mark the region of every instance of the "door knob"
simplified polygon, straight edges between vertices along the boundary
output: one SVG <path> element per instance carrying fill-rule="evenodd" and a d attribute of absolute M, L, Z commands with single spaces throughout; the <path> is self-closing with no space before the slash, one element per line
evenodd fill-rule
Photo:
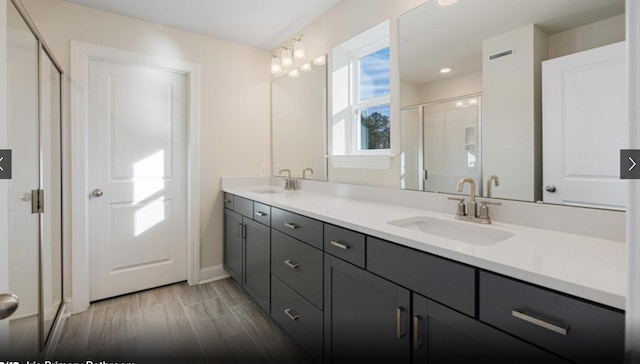
<path fill-rule="evenodd" d="M 554 185 L 547 185 L 545 188 L 546 191 L 552 193 L 556 192 L 556 186 Z"/>
<path fill-rule="evenodd" d="M 100 189 L 96 189 L 92 191 L 92 196 L 99 198 L 100 197 L 103 195 L 103 191 Z"/>
<path fill-rule="evenodd" d="M 19 301 L 18 297 L 14 294 L 9 293 L 0 294 L 0 321 L 12 315 L 17 309 L 19 305 Z"/>

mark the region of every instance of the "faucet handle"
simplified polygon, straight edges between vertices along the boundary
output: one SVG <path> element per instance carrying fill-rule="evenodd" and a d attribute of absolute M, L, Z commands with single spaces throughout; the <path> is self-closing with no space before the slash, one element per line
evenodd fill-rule
<path fill-rule="evenodd" d="M 456 217 L 466 216 L 465 208 L 466 209 L 464 202 L 465 200 L 464 198 L 448 197 L 449 200 L 452 200 L 459 201 L 457 205 L 457 208 Z"/>
<path fill-rule="evenodd" d="M 480 201 L 481 205 L 495 205 L 499 206 L 503 204 L 501 202 L 485 201 Z"/>
<path fill-rule="evenodd" d="M 480 209 L 480 213 L 478 217 L 479 218 L 481 223 L 490 224 L 491 224 L 491 220 L 489 214 L 489 210 L 487 206 L 488 205 L 501 205 L 501 202 L 484 201 L 480 201 L 481 205 Z"/>

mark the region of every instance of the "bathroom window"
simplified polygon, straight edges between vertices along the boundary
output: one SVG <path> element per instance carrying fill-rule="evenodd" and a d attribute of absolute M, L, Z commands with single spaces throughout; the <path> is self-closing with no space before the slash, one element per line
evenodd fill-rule
<path fill-rule="evenodd" d="M 390 110 L 389 43 L 386 39 L 362 49 L 354 54 L 352 58 L 353 80 L 354 99 L 353 108 L 356 132 L 354 144 L 358 151 L 377 150 L 390 150 Z"/>
<path fill-rule="evenodd" d="M 331 159 L 333 166 L 339 168 L 355 168 L 388 169 L 390 165 L 392 132 L 392 125 L 390 101 L 390 68 L 389 21 L 386 21 L 354 37 L 334 48 L 332 54 L 332 125 L 329 126 Z"/>

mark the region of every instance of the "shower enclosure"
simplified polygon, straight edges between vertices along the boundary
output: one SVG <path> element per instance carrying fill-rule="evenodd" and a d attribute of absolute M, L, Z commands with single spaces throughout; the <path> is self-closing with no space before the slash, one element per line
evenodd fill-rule
<path fill-rule="evenodd" d="M 45 351 L 64 304 L 62 269 L 62 198 L 61 103 L 62 71 L 18 0 L 3 0 L 2 19 L 5 28 L 1 55 L 7 58 L 1 64 L 6 65 L 5 86 L 0 94 L 6 97 L 0 108 L 4 113 L 0 122 L 0 149 L 11 152 L 11 178 L 0 182 L 0 193 L 4 194 L 0 227 L 0 254 L 5 258 L 0 261 L 0 293 L 5 297 L 17 297 L 20 301 L 14 313 L 0 321 L 0 353 L 3 359 L 25 358 L 34 359 Z M 2 299 L 6 314 L 15 308 L 15 302 Z"/>

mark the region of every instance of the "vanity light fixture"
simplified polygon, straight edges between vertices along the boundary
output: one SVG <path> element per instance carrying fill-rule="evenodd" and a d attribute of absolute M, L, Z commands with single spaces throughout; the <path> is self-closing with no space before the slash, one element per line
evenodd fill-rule
<path fill-rule="evenodd" d="M 326 58 L 325 54 L 314 59 L 312 62 L 315 65 L 324 65 L 326 62 Z"/>
<path fill-rule="evenodd" d="M 445 67 L 445 68 L 440 69 L 440 73 L 444 74 L 449 73 L 453 70 L 449 67 Z"/>
<path fill-rule="evenodd" d="M 289 72 L 288 71 L 288 76 L 292 78 L 300 77 L 299 76 L 299 71 L 296 67 L 296 69 L 294 69 Z"/>
<path fill-rule="evenodd" d="M 298 38 L 294 38 L 287 41 L 273 52 L 271 60 L 271 74 L 278 74 L 282 73 L 284 68 L 292 67 L 294 61 L 303 60 L 306 58 L 306 52 L 304 43 L 302 40 L 302 34 Z"/>
<path fill-rule="evenodd" d="M 459 0 L 438 0 L 438 5 L 443 6 L 449 6 L 454 4 Z"/>
<path fill-rule="evenodd" d="M 304 72 L 308 72 L 311 71 L 312 68 L 311 63 L 308 62 L 300 66 L 300 70 Z"/>

